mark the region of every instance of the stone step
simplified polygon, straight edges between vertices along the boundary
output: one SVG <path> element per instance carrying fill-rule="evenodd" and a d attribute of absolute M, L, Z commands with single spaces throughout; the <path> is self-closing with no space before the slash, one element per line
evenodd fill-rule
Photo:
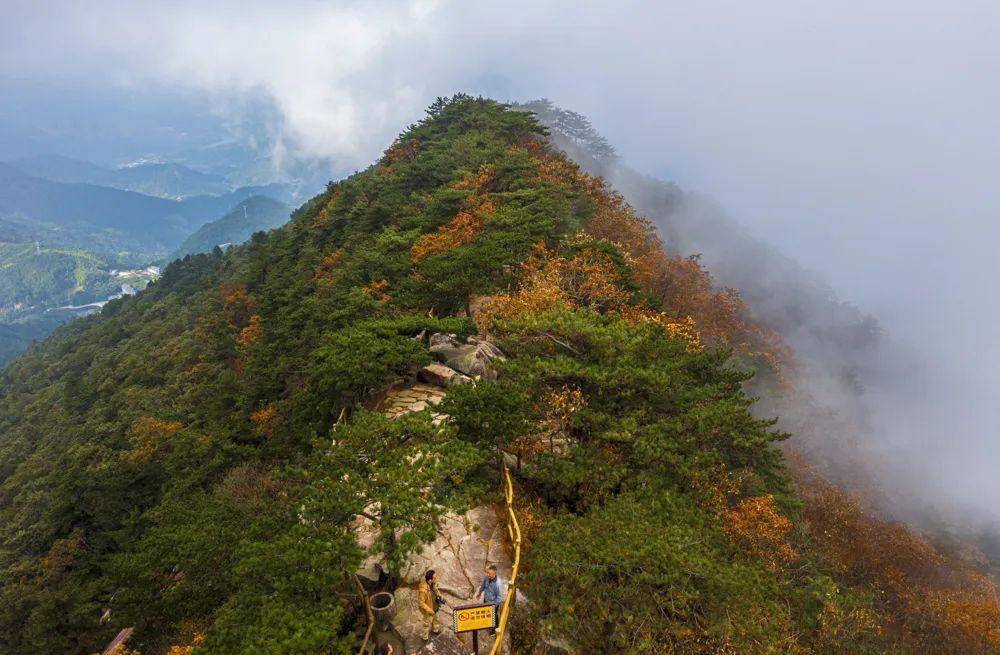
<path fill-rule="evenodd" d="M 471 652 L 467 646 L 453 633 L 449 630 L 445 630 L 435 636 L 415 651 L 415 655 L 467 655 Z"/>

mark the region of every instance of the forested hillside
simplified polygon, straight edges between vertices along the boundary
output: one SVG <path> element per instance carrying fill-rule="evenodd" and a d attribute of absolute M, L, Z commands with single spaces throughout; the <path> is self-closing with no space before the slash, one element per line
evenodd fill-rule
<path fill-rule="evenodd" d="M 128 270 L 114 256 L 79 250 L 44 246 L 39 243 L 0 243 L 0 363 L 4 363 L 27 348 L 32 341 L 43 339 L 62 323 L 79 315 L 96 311 L 101 303 L 125 290 L 141 290 L 155 275 L 155 269 Z"/>
<path fill-rule="evenodd" d="M 83 300 L 90 302 L 110 290 L 112 283 L 107 274 L 108 263 L 92 253 L 46 248 L 33 244 L 0 243 L 0 318 L 16 311 L 20 306 L 31 305 L 53 299 L 66 302 Z"/>
<path fill-rule="evenodd" d="M 758 323 L 736 292 L 719 289 L 697 261 L 667 253 L 652 227 L 616 194 L 553 147 L 534 116 L 492 101 L 459 96 L 437 102 L 369 168 L 337 183 L 295 211 L 289 224 L 240 246 L 176 260 L 144 293 L 110 302 L 100 314 L 67 325 L 0 372 L 0 651 L 13 654 L 94 653 L 123 627 L 136 627 L 128 649 L 144 653 L 348 653 L 356 649 L 362 617 L 342 597 L 354 591 L 346 578 L 365 557 L 351 529 L 355 518 L 380 507 L 384 536 L 370 547 L 396 564 L 433 537 L 435 514 L 499 498 L 498 457 L 516 456 L 517 512 L 524 526 L 523 581 L 513 637 L 514 652 L 529 653 L 556 641 L 579 653 L 993 653 L 1000 647 L 996 585 L 972 557 L 946 556 L 905 528 L 878 520 L 822 478 L 791 473 L 776 443 L 789 437 L 755 414 L 744 385 L 755 375 L 756 389 L 783 394 L 794 356 L 774 331 Z M 428 410 L 394 422 L 371 410 L 379 392 L 430 360 L 417 334 L 425 330 L 489 338 L 508 356 L 494 379 L 454 388 L 439 408 L 450 419 L 438 428 Z"/>
<path fill-rule="evenodd" d="M 190 236 L 168 257 L 168 261 L 192 254 L 207 252 L 218 246 L 225 244 L 234 245 L 246 241 L 255 232 L 268 230 L 281 225 L 287 221 L 291 208 L 283 203 L 264 196 L 254 196 L 239 203 L 223 216 L 202 226 Z"/>

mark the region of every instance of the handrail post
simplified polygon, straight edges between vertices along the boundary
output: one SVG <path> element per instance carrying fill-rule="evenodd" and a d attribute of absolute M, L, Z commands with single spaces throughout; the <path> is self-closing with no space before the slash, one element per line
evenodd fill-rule
<path fill-rule="evenodd" d="M 503 639 L 506 633 L 508 622 L 516 600 L 517 577 L 520 563 L 521 537 L 520 528 L 513 507 L 514 494 L 512 481 L 508 467 L 504 465 L 502 471 L 504 486 L 505 503 L 507 512 L 507 524 L 508 532 L 514 547 L 514 560 L 512 566 L 512 572 L 498 622 L 495 639 L 488 655 L 498 655 L 502 649 Z"/>
<path fill-rule="evenodd" d="M 374 617 L 368 596 L 356 573 L 351 575 L 358 588 L 359 595 L 360 595 L 365 612 L 368 625 L 360 647 L 358 651 L 358 655 L 365 655 L 366 650 L 375 625 Z"/>

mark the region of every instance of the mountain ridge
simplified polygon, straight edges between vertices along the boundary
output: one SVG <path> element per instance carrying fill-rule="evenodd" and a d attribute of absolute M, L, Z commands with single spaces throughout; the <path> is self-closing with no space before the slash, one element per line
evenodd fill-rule
<path fill-rule="evenodd" d="M 47 154 L 17 159 L 8 164 L 27 174 L 56 182 L 73 183 L 83 183 L 111 187 L 157 197 L 168 198 L 177 200 L 196 195 L 220 195 L 233 190 L 223 177 L 198 171 L 179 163 L 145 163 L 115 168 L 106 168 L 93 163 L 60 155 Z"/>
<path fill-rule="evenodd" d="M 183 242 L 168 256 L 167 261 L 180 258 L 186 255 L 210 251 L 214 247 L 225 244 L 234 245 L 246 241 L 255 232 L 268 230 L 279 226 L 285 222 L 291 212 L 291 208 L 286 204 L 265 196 L 254 195 L 238 203 L 222 217 L 203 225 Z"/>
<path fill-rule="evenodd" d="M 780 390 L 789 354 L 733 292 L 717 289 L 697 261 L 666 252 L 653 227 L 612 190 L 559 152 L 535 117 L 486 99 L 460 95 L 438 101 L 370 167 L 334 184 L 293 212 L 290 223 L 235 247 L 174 261 L 147 291 L 108 303 L 100 314 L 66 326 L 0 372 L 0 644 L 13 654 L 95 651 L 123 627 L 135 628 L 128 647 L 146 653 L 322 653 L 354 650 L 364 617 L 340 601 L 355 590 L 343 577 L 372 557 L 393 573 L 436 534 L 441 513 L 497 499 L 497 459 L 512 459 L 524 529 L 524 596 L 511 647 L 525 653 L 558 641 L 578 652 L 989 652 L 996 644 L 988 623 L 996 614 L 996 590 L 967 559 L 946 558 L 918 536 L 869 516 L 836 488 L 792 482 L 778 443 L 789 436 L 751 412 L 755 400 L 743 388 L 754 373 L 761 388 Z M 429 333 L 487 337 L 507 355 L 494 378 L 452 388 L 438 409 L 451 419 L 439 425 L 428 410 L 394 420 L 365 408 L 395 381 L 412 379 L 431 358 L 421 339 Z M 359 548 L 353 526 L 374 516 L 379 535 L 367 549 Z"/>

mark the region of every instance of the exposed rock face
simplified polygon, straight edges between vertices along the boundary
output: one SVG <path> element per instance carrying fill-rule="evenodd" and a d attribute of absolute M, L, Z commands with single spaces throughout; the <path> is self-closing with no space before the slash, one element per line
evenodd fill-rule
<path fill-rule="evenodd" d="M 503 353 L 492 343 L 486 340 L 470 336 L 467 344 L 461 344 L 451 335 L 434 334 L 430 338 L 430 352 L 437 359 L 448 367 L 474 378 L 495 379 L 497 375 L 495 370 L 491 363 L 494 359 L 505 360 Z"/>
<path fill-rule="evenodd" d="M 493 358 L 497 358 L 503 360 L 505 359 L 503 352 L 490 340 L 474 336 L 469 336 L 467 340 L 468 344 L 474 344 L 483 346 L 485 350 L 489 352 Z"/>
<path fill-rule="evenodd" d="M 439 590 L 449 606 L 441 608 L 438 617 L 446 631 L 451 629 L 451 607 L 475 602 L 474 598 L 485 572 L 486 564 L 495 564 L 498 568 L 502 591 L 506 593 L 506 584 L 511 572 L 511 561 L 501 544 L 505 526 L 492 507 L 479 506 L 462 515 L 446 514 L 439 524 L 437 539 L 418 553 L 410 557 L 402 572 L 401 587 L 396 590 L 396 616 L 393 622 L 407 644 L 407 651 L 411 652 L 421 645 L 421 627 L 416 588 L 427 569 L 435 569 Z M 485 632 L 480 632 L 480 652 L 487 652 L 492 640 Z M 462 640 L 472 642 L 465 635 Z"/>
<path fill-rule="evenodd" d="M 452 384 L 466 384 L 472 381 L 471 377 L 466 376 L 447 366 L 436 363 L 432 363 L 421 369 L 417 374 L 417 379 L 426 383 L 443 387 Z"/>
<path fill-rule="evenodd" d="M 506 528 L 502 520 L 490 506 L 479 506 L 461 515 L 448 513 L 439 520 L 437 538 L 408 560 L 401 573 L 400 585 L 395 591 L 395 615 L 392 621 L 394 631 L 403 639 L 408 653 L 418 652 L 424 655 L 454 655 L 469 652 L 471 636 L 456 637 L 451 631 L 452 620 L 450 607 L 472 603 L 488 564 L 497 565 L 503 593 L 511 572 L 511 561 L 502 547 L 502 536 Z M 389 417 L 395 418 L 436 405 L 445 397 L 448 385 L 472 383 L 476 378 L 495 379 L 497 373 L 490 362 L 505 359 L 503 353 L 490 341 L 470 336 L 463 345 L 455 335 L 422 333 L 415 338 L 428 345 L 429 352 L 442 363 L 432 363 L 417 372 L 418 383 L 390 389 L 378 407 Z M 421 639 L 423 627 L 418 602 L 417 586 L 428 569 L 435 569 L 439 590 L 449 605 L 440 609 L 438 617 L 443 629 L 442 634 L 426 643 Z M 370 555 L 357 573 L 366 588 L 374 589 L 387 580 L 378 557 Z M 368 551 L 373 542 L 376 530 L 370 520 L 359 518 L 354 526 L 359 546 Z M 480 635 L 480 650 L 487 653 L 493 640 L 484 630 Z M 433 414 L 436 423 L 447 419 L 443 414 Z"/>
<path fill-rule="evenodd" d="M 510 562 L 500 542 L 505 526 L 492 507 L 478 506 L 461 515 L 450 513 L 443 516 L 439 523 L 437 539 L 417 553 L 411 556 L 402 571 L 402 584 L 417 585 L 427 569 L 435 569 L 439 588 L 446 598 L 460 604 L 471 602 L 482 579 L 487 564 L 497 564 L 502 581 L 510 572 Z"/>
<path fill-rule="evenodd" d="M 469 651 L 468 647 L 454 634 L 450 630 L 446 630 L 434 637 L 420 648 L 415 655 L 467 655 Z"/>
<path fill-rule="evenodd" d="M 428 347 L 432 354 L 441 350 L 456 348 L 461 345 L 456 336 L 457 335 L 451 334 L 436 333 L 429 336 Z"/>

